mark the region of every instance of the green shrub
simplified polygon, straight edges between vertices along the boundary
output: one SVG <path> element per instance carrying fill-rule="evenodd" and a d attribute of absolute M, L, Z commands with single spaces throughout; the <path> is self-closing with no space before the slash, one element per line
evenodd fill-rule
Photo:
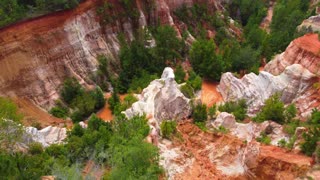
<path fill-rule="evenodd" d="M 212 118 L 215 116 L 217 108 L 216 104 L 212 105 L 214 106 L 209 107 L 208 112 L 209 117 Z"/>
<path fill-rule="evenodd" d="M 213 40 L 198 40 L 193 43 L 189 55 L 190 53 L 190 61 L 195 72 L 201 76 L 204 77 L 219 81 L 222 73 L 223 73 L 225 69 L 225 65 L 223 60 L 222 57 L 216 54 L 216 48 L 214 43 Z"/>
<path fill-rule="evenodd" d="M 271 143 L 271 138 L 268 136 L 267 136 L 265 132 L 263 132 L 259 135 L 261 136 L 256 138 L 257 141 L 262 143 L 268 145 Z"/>
<path fill-rule="evenodd" d="M 124 107 L 123 110 L 125 110 L 131 107 L 133 103 L 137 102 L 139 100 L 132 94 L 127 94 L 129 95 L 125 96 L 123 103 L 122 103 Z"/>
<path fill-rule="evenodd" d="M 308 132 L 303 134 L 304 141 L 301 145 L 301 148 L 302 152 L 309 156 L 311 156 L 316 149 L 317 145 L 317 143 L 320 139 L 320 131 L 319 127 L 311 127 Z"/>
<path fill-rule="evenodd" d="M 283 148 L 286 147 L 287 142 L 286 141 L 285 139 L 280 139 L 282 140 L 278 141 L 278 146 Z"/>
<path fill-rule="evenodd" d="M 58 118 L 62 118 L 64 119 L 68 117 L 69 113 L 69 112 L 68 108 L 59 106 L 56 106 L 52 108 L 51 109 L 49 112 L 49 113 Z"/>
<path fill-rule="evenodd" d="M 176 68 L 175 73 L 175 79 L 178 84 L 180 84 L 184 82 L 185 80 L 186 73 L 184 71 L 183 67 L 180 65 L 179 64 Z"/>
<path fill-rule="evenodd" d="M 79 137 L 83 136 L 83 135 L 85 132 L 83 128 L 78 124 L 80 123 L 75 123 L 75 124 L 72 129 L 71 131 L 71 135 L 74 136 L 78 136 Z"/>
<path fill-rule="evenodd" d="M 202 82 L 202 81 L 201 77 L 197 75 L 194 71 L 190 71 L 189 74 L 189 79 L 187 80 L 187 84 L 191 86 L 194 90 L 195 91 L 201 90 Z"/>
<path fill-rule="evenodd" d="M 317 125 L 320 124 L 320 111 L 317 109 L 313 109 L 311 115 L 312 116 L 308 119 L 308 123 L 313 125 Z"/>
<path fill-rule="evenodd" d="M 284 131 L 290 135 L 294 135 L 296 128 L 300 126 L 301 122 L 300 124 L 300 120 L 294 120 L 290 121 L 291 122 L 285 124 L 284 127 Z"/>
<path fill-rule="evenodd" d="M 247 107 L 246 102 L 244 99 L 242 99 L 235 102 L 231 101 L 227 102 L 224 104 L 218 107 L 219 111 L 224 112 L 232 113 L 235 117 L 237 120 L 242 121 L 245 119 L 247 111 Z"/>
<path fill-rule="evenodd" d="M 290 141 L 286 144 L 286 148 L 291 149 L 289 150 L 293 149 L 294 144 L 297 138 L 294 134 L 289 140 Z"/>
<path fill-rule="evenodd" d="M 223 126 L 219 126 L 219 127 L 214 129 L 215 134 L 216 133 L 221 133 L 226 134 L 230 131 L 228 129 Z"/>
<path fill-rule="evenodd" d="M 35 142 L 30 144 L 29 143 L 29 147 L 28 152 L 33 155 L 37 154 L 41 154 L 43 151 L 43 147 L 41 143 Z"/>
<path fill-rule="evenodd" d="M 103 91 L 108 91 L 108 87 L 109 89 L 107 82 L 110 77 L 108 69 L 108 63 L 110 60 L 106 56 L 102 55 L 98 55 L 97 60 L 99 64 L 98 67 L 98 69 L 95 75 L 94 74 L 94 79 L 95 83 L 99 85 Z"/>
<path fill-rule="evenodd" d="M 81 86 L 78 81 L 74 78 L 67 78 L 64 82 L 61 91 L 61 96 L 62 100 L 68 104 L 72 104 L 71 103 L 75 98 L 81 94 L 82 94 L 83 90 Z"/>
<path fill-rule="evenodd" d="M 207 119 L 207 106 L 204 104 L 197 104 L 194 108 L 193 110 L 192 117 L 195 123 L 196 122 L 205 122 Z"/>
<path fill-rule="evenodd" d="M 195 122 L 195 125 L 201 129 L 203 131 L 207 131 L 206 123 L 204 122 Z"/>
<path fill-rule="evenodd" d="M 73 123 L 77 123 L 83 120 L 82 117 L 83 119 L 83 113 L 82 113 L 78 110 L 77 110 L 73 112 L 70 117 Z"/>
<path fill-rule="evenodd" d="M 2 97 L 0 97 L 0 121 L 3 118 L 8 119 L 13 121 L 18 122 L 22 119 L 22 115 L 17 113 L 18 109 L 18 108 L 15 103 L 14 103 L 9 99 Z"/>
<path fill-rule="evenodd" d="M 284 103 L 280 101 L 280 97 L 279 94 L 275 94 L 265 101 L 265 105 L 253 120 L 258 122 L 262 122 L 266 120 L 271 120 L 276 122 L 280 124 L 283 124 L 285 121 L 285 117 L 284 113 L 285 109 L 284 107 Z"/>
<path fill-rule="evenodd" d="M 116 113 L 114 113 L 117 106 L 118 105 L 120 104 L 120 98 L 117 93 L 116 89 L 114 89 L 114 93 L 113 91 L 112 95 L 108 100 L 108 102 L 110 106 L 110 108 L 114 115 Z"/>
<path fill-rule="evenodd" d="M 177 126 L 176 122 L 171 120 L 172 121 L 163 121 L 160 126 L 161 130 L 161 133 L 164 138 L 168 139 L 172 139 L 173 136 L 177 133 L 176 126 Z"/>
<path fill-rule="evenodd" d="M 83 118 L 86 117 L 90 116 L 95 110 L 96 105 L 96 101 L 94 97 L 92 96 L 90 92 L 86 92 L 79 95 L 73 100 L 71 106 L 79 111 Z"/>
<path fill-rule="evenodd" d="M 106 102 L 102 89 L 98 86 L 94 89 L 96 90 L 91 91 L 90 93 L 93 98 L 95 101 L 95 110 L 98 110 L 104 107 Z"/>
<path fill-rule="evenodd" d="M 285 109 L 284 115 L 285 117 L 285 121 L 286 123 L 290 123 L 293 119 L 294 118 L 295 118 L 297 111 L 295 104 L 292 104 L 288 105 Z"/>
<path fill-rule="evenodd" d="M 188 84 L 185 84 L 181 86 L 180 89 L 182 93 L 183 93 L 185 97 L 189 98 L 193 98 L 194 96 L 193 88 Z"/>
<path fill-rule="evenodd" d="M 140 75 L 142 76 L 136 76 L 133 78 L 128 91 L 131 92 L 137 93 L 141 93 L 143 89 L 147 87 L 150 83 L 152 81 L 156 79 L 157 79 L 157 77 L 156 75 L 152 75 L 146 72 L 145 72 Z"/>

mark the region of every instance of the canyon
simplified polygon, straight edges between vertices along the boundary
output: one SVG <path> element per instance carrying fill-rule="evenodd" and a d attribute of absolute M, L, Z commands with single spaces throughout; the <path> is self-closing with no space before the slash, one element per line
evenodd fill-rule
<path fill-rule="evenodd" d="M 50 126 L 41 130 L 30 127 L 26 130 L 31 136 L 26 141 L 39 142 L 45 147 L 51 144 L 62 143 L 67 136 L 67 128 L 53 127 L 48 125 L 62 126 L 64 120 L 50 116 L 44 111 L 51 108 L 59 97 L 59 91 L 64 80 L 68 77 L 75 77 L 82 85 L 88 89 L 94 88 L 95 84 L 91 77 L 97 70 L 97 56 L 102 54 L 108 57 L 108 71 L 117 76 L 120 70 L 120 63 L 118 57 L 120 46 L 119 35 L 124 35 L 126 40 L 133 40 L 135 29 L 148 27 L 153 24 L 167 24 L 175 28 L 179 38 L 187 27 L 172 14 L 174 10 L 184 5 L 190 6 L 202 0 L 156 0 L 154 8 L 147 9 L 143 0 L 136 0 L 137 8 L 139 14 L 138 23 L 127 17 L 116 19 L 111 23 L 102 23 L 97 11 L 98 7 L 104 5 L 98 0 L 86 0 L 73 10 L 61 11 L 22 22 L 0 29 L 0 96 L 8 96 L 15 100 L 23 113 L 30 116 L 28 120 L 24 120 L 26 125 L 32 125 L 31 120 L 33 116 L 37 116 L 41 126 Z M 297 152 L 289 152 L 276 146 L 281 139 L 289 140 L 289 136 L 283 132 L 283 126 L 270 121 L 259 124 L 255 123 L 238 123 L 232 114 L 218 112 L 215 121 L 211 121 L 208 126 L 214 130 L 222 126 L 227 128 L 230 133 L 201 131 L 189 118 L 192 113 L 192 101 L 184 96 L 180 90 L 181 86 L 174 81 L 175 76 L 172 68 L 166 68 L 161 78 L 153 81 L 137 96 L 139 100 L 123 113 L 129 118 L 135 115 L 146 115 L 151 129 L 151 138 L 157 138 L 160 156 L 160 163 L 163 167 L 168 179 L 294 179 L 305 175 L 312 167 L 312 159 Z M 274 57 L 263 69 L 258 75 L 251 73 L 238 78 L 231 73 L 223 73 L 220 83 L 206 81 L 202 82 L 202 91 L 197 93 L 197 100 L 209 106 L 235 100 L 246 99 L 249 107 L 249 115 L 254 116 L 261 108 L 266 100 L 273 94 L 278 92 L 282 93 L 281 99 L 287 104 L 295 103 L 297 107 L 299 116 L 302 120 L 306 120 L 314 108 L 318 108 L 320 104 L 319 74 L 320 66 L 320 44 L 317 34 L 307 34 L 292 41 L 284 52 Z M 178 123 L 177 127 L 180 137 L 170 141 L 162 138 L 158 132 L 162 121 L 176 119 Z M 255 140 L 269 126 L 273 127 L 271 146 L 259 143 Z M 205 2 L 211 10 L 223 10 L 222 0 L 210 0 Z M 107 104 L 106 111 L 102 110 L 98 115 L 106 121 L 111 121 L 112 115 Z M 272 15 L 273 3 L 270 7 L 264 28 L 268 28 Z M 125 10 L 114 0 L 110 0 L 115 6 L 112 13 Z M 189 33 L 189 43 L 195 40 Z M 215 34 L 208 30 L 207 34 Z M 106 93 L 107 99 L 111 95 Z M 82 123 L 82 128 L 87 125 Z"/>
<path fill-rule="evenodd" d="M 152 24 L 158 23 L 172 25 L 180 35 L 180 24 L 176 24 L 176 22 L 172 16 L 173 11 L 185 4 L 189 6 L 198 1 L 188 0 L 177 0 L 173 1 L 165 0 L 154 1 L 156 7 L 149 12 L 146 12 L 143 7 L 144 3 L 140 0 L 137 0 L 137 6 L 139 13 L 138 27 L 128 18 L 116 19 L 114 23 L 107 24 L 103 24 L 99 21 L 99 17 L 96 12 L 98 7 L 102 5 L 100 0 L 86 0 L 76 8 L 72 10 L 58 12 L 22 22 L 17 23 L 4 28 L 0 29 L 0 95 L 14 97 L 27 98 L 37 105 L 43 108 L 48 109 L 54 105 L 54 101 L 60 97 L 58 91 L 63 81 L 67 77 L 76 77 L 79 82 L 84 86 L 90 89 L 94 84 L 90 77 L 97 69 L 97 62 L 96 57 L 101 54 L 109 57 L 109 71 L 115 73 L 119 70 L 119 61 L 117 56 L 120 48 L 118 37 L 119 34 L 124 34 L 127 39 L 133 40 L 133 28 L 142 28 Z M 222 9 L 220 1 L 212 0 L 208 2 L 208 7 L 215 9 Z M 115 1 L 111 1 L 116 7 L 115 12 L 124 9 Z"/>

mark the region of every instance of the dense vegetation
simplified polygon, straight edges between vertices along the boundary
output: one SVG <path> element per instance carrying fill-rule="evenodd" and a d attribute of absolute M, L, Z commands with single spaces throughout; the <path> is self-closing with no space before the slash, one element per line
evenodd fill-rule
<path fill-rule="evenodd" d="M 155 39 L 156 43 L 155 47 L 148 45 L 150 40 L 150 35 L 151 35 L 148 31 L 144 30 L 139 31 L 136 39 L 131 42 L 127 42 L 125 39 L 120 37 L 121 41 L 121 48 L 119 57 L 121 62 L 121 70 L 118 84 L 118 88 L 120 93 L 124 93 L 128 91 L 139 92 L 148 85 L 151 80 L 153 80 L 162 73 L 163 69 L 170 64 L 175 64 L 178 58 L 180 58 L 183 51 L 183 44 L 182 40 L 178 39 L 176 32 L 172 27 L 168 26 L 159 26 L 153 31 L 153 35 Z"/>
<path fill-rule="evenodd" d="M 66 79 L 61 90 L 61 97 L 63 102 L 57 100 L 56 106 L 52 108 L 49 112 L 53 115 L 60 118 L 65 118 L 70 116 L 73 122 L 78 122 L 89 116 L 93 113 L 105 106 L 105 101 L 103 92 L 98 85 L 94 90 L 86 91 L 79 83 L 75 78 L 70 78 Z M 73 112 L 69 115 L 70 110 Z M 68 109 L 71 108 L 71 110 Z"/>
<path fill-rule="evenodd" d="M 17 108 L 12 102 L 6 99 L 0 98 L 0 143 L 0 179 L 38 179 L 44 175 L 53 175 L 60 179 L 81 179 L 81 172 L 85 165 L 90 161 L 94 162 L 95 166 L 105 170 L 104 179 L 157 179 L 162 172 L 158 164 L 158 149 L 154 146 L 144 141 L 149 132 L 149 127 L 145 118 L 136 116 L 129 120 L 120 116 L 111 123 L 104 122 L 93 114 L 88 121 L 88 129 L 83 129 L 77 123 L 69 133 L 65 143 L 60 145 L 52 145 L 44 149 L 41 144 L 35 143 L 28 144 L 28 152 L 15 151 L 17 142 L 21 142 L 23 131 L 17 123 L 21 116 L 16 113 Z M 6 121 L 2 119 L 14 119 L 14 121 Z M 90 179 L 90 173 L 85 177 Z"/>
<path fill-rule="evenodd" d="M 0 3 L 0 27 L 7 25 L 22 19 L 48 13 L 50 12 L 73 8 L 77 6 L 81 0 L 27 0 L 1 0 Z"/>
<path fill-rule="evenodd" d="M 280 124 L 289 123 L 291 122 L 296 115 L 297 110 L 296 109 L 294 105 L 295 104 L 288 105 L 290 106 L 285 107 L 284 103 L 280 100 L 280 96 L 279 94 L 275 94 L 265 101 L 265 105 L 263 106 L 261 110 L 256 116 L 254 119 L 255 121 L 262 122 L 266 120 L 271 120 L 276 122 Z"/>
<path fill-rule="evenodd" d="M 278 0 L 274 10 L 274 15 L 269 34 L 258 27 L 266 14 L 269 1 L 265 0 L 240 0 L 230 2 L 227 6 L 228 11 L 223 13 L 211 11 L 205 4 L 198 3 L 190 7 L 183 6 L 174 12 L 175 17 L 187 25 L 186 31 L 182 33 L 182 38 L 177 38 L 177 32 L 172 27 L 155 25 L 146 29 L 139 29 L 134 32 L 135 37 L 133 41 L 126 40 L 124 35 L 119 35 L 121 47 L 119 55 L 121 69 L 117 76 L 109 73 L 109 58 L 99 54 L 97 59 L 99 63 L 97 72 L 91 77 L 98 86 L 93 90 L 87 91 L 74 79 L 68 79 L 64 82 L 61 92 L 61 101 L 57 101 L 55 107 L 51 109 L 50 113 L 59 118 L 71 117 L 75 124 L 64 145 L 53 145 L 45 149 L 40 144 L 34 143 L 29 144 L 27 153 L 12 151 L 21 139 L 23 131 L 19 125 L 21 116 L 17 114 L 17 107 L 9 100 L 0 97 L 0 179 L 38 179 L 43 175 L 54 175 L 59 179 L 81 178 L 81 170 L 88 161 L 93 161 L 100 169 L 107 169 L 104 178 L 109 179 L 157 179 L 163 173 L 158 164 L 158 148 L 144 141 L 149 132 L 146 118 L 136 116 L 129 120 L 122 116 L 121 112 L 131 106 L 137 99 L 130 93 L 121 103 L 118 93 L 125 93 L 129 92 L 139 93 L 153 80 L 158 77 L 166 66 L 175 66 L 176 80 L 179 83 L 187 82 L 181 88 L 182 93 L 189 98 L 193 98 L 195 92 L 201 89 L 202 78 L 219 81 L 223 72 L 230 71 L 241 73 L 248 72 L 257 72 L 260 61 L 264 58 L 269 60 L 276 53 L 283 50 L 296 35 L 296 27 L 308 14 L 309 0 Z M 319 111 L 315 110 L 307 123 L 303 124 L 295 118 L 297 111 L 293 104 L 286 107 L 280 100 L 280 95 L 274 95 L 266 101 L 264 106 L 254 119 L 258 123 L 269 119 L 284 125 L 289 134 L 293 134 L 297 126 L 302 125 L 309 127 L 309 131 L 303 135 L 305 140 L 302 144 L 301 149 L 307 155 L 320 154 L 317 144 L 320 139 L 320 132 L 319 128 L 320 116 Z M 0 27 L 4 26 L 27 17 L 75 7 L 81 0 L 1 0 L 0 5 Z M 117 16 L 109 12 L 113 9 L 112 4 L 106 3 L 97 9 L 97 13 L 101 16 L 102 23 L 113 23 L 115 19 L 126 17 L 130 18 L 135 25 L 139 15 L 134 1 L 126 0 L 120 0 L 125 12 Z M 214 116 L 217 107 L 211 107 L 207 109 L 206 105 L 198 104 L 193 109 L 192 117 L 196 125 L 205 130 L 207 118 Z M 113 114 L 117 116 L 111 123 L 104 122 L 93 113 L 103 107 L 105 103 L 103 92 L 109 90 L 107 80 L 113 85 L 113 92 L 108 101 Z M 237 102 L 228 102 L 218 107 L 220 111 L 225 111 L 234 114 L 237 120 L 241 121 L 246 118 L 247 106 L 245 101 L 241 100 Z M 163 121 L 161 125 L 161 132 L 164 137 L 170 139 L 177 133 L 175 121 Z M 185 59 L 190 59 L 193 70 L 186 73 L 180 64 Z M 189 49 L 185 42 L 189 31 L 197 39 Z M 270 139 L 264 131 L 257 140 L 266 144 L 270 144 Z M 89 117 L 87 130 L 82 128 L 76 123 Z M 208 38 L 207 29 L 216 32 L 214 38 Z M 288 147 L 292 147 L 295 137 L 291 142 L 279 142 Z M 229 30 L 236 28 L 244 29 L 242 34 Z M 217 130 L 224 133 L 228 130 L 221 126 Z M 228 17 L 229 15 L 237 22 L 231 23 Z M 155 45 L 151 42 L 155 39 Z"/>
<path fill-rule="evenodd" d="M 289 1 L 285 0 L 278 0 L 274 10 L 274 14 L 271 25 L 270 44 L 271 51 L 274 53 L 285 50 L 288 45 L 295 37 L 296 27 L 306 18 L 310 16 L 312 12 L 308 12 L 310 1 L 308 0 L 293 0 Z"/>

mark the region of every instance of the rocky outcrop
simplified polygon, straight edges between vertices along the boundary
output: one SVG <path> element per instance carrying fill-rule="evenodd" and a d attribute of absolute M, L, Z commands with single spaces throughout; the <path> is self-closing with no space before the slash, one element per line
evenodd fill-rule
<path fill-rule="evenodd" d="M 130 118 L 136 115 L 142 115 L 144 114 L 152 117 L 159 122 L 163 120 L 169 120 L 174 119 L 178 120 L 187 118 L 191 114 L 191 110 L 190 99 L 186 98 L 181 92 L 178 85 L 174 79 L 174 74 L 172 69 L 167 67 L 163 72 L 161 79 L 153 80 L 148 87 L 144 89 L 142 93 L 138 97 L 139 101 L 134 103 L 131 108 L 128 109 L 124 112 L 126 116 Z"/>
<path fill-rule="evenodd" d="M 315 75 L 306 69 L 302 66 L 298 64 L 293 64 L 295 65 L 288 66 L 280 75 L 276 76 L 264 71 L 262 71 L 257 75 L 253 73 L 247 74 L 243 78 L 239 79 L 233 76 L 232 73 L 227 73 L 223 74 L 221 79 L 218 88 L 221 93 L 223 97 L 224 101 L 235 101 L 241 99 L 245 99 L 247 103 L 248 107 L 248 114 L 253 115 L 258 112 L 263 105 L 264 105 L 264 101 L 274 94 L 279 92 L 281 95 L 281 100 L 285 103 L 291 103 L 295 101 L 297 108 L 303 117 L 307 116 L 311 112 L 312 108 L 308 105 L 313 102 L 311 100 L 306 107 L 305 100 L 310 100 L 311 97 L 309 93 L 317 79 Z"/>
<path fill-rule="evenodd" d="M 317 84 L 320 82 L 319 76 L 320 64 L 320 58 L 319 54 L 320 50 L 320 42 L 317 34 L 307 34 L 302 37 L 296 39 L 290 43 L 290 44 L 284 52 L 278 55 L 271 61 L 265 66 L 264 70 L 274 75 L 278 75 L 282 73 L 287 67 L 294 64 L 298 64 L 302 66 L 308 70 L 316 76 L 313 81 L 309 82 L 312 86 L 308 87 L 305 84 L 305 93 L 301 94 L 300 98 L 297 98 L 294 102 L 297 104 L 299 112 L 301 113 L 301 117 L 306 118 L 310 113 L 311 109 L 320 107 L 320 90 Z"/>
<path fill-rule="evenodd" d="M 320 58 L 319 54 L 320 50 L 320 42 L 318 39 L 318 35 L 316 34 L 307 34 L 302 37 L 298 38 L 291 42 L 284 52 L 278 55 L 271 61 L 265 66 L 264 70 L 274 75 L 278 75 L 282 73 L 286 68 L 287 67 L 293 64 L 299 64 L 310 71 L 310 72 L 317 75 L 320 69 Z"/>
<path fill-rule="evenodd" d="M 302 24 L 298 26 L 298 30 L 300 30 L 300 31 L 304 29 L 308 31 L 315 32 L 316 32 L 320 31 L 320 15 L 315 15 L 317 16 L 312 16 L 302 22 Z"/>
<path fill-rule="evenodd" d="M 213 128 L 218 128 L 221 126 L 223 126 L 229 130 L 230 134 L 234 135 L 235 136 L 241 140 L 248 142 L 250 142 L 260 136 L 262 132 L 270 131 L 266 134 L 271 138 L 271 144 L 277 146 L 279 141 L 283 139 L 287 141 L 289 140 L 289 136 L 284 133 L 283 131 L 283 127 L 279 124 L 276 123 L 272 121 L 265 121 L 262 123 L 256 123 L 252 122 L 246 123 L 237 123 L 234 116 L 231 114 L 224 112 L 223 112 L 218 115 L 216 119 L 212 124 Z"/>
<path fill-rule="evenodd" d="M 33 127 L 26 127 L 25 130 L 26 131 L 25 138 L 24 142 L 28 144 L 28 143 L 33 142 L 37 142 L 41 143 L 44 147 L 46 147 L 52 144 L 58 144 L 63 142 L 63 141 L 67 136 L 67 132 L 66 128 L 62 128 L 50 126 L 47 127 L 43 129 L 39 130 Z"/>
<path fill-rule="evenodd" d="M 246 142 L 228 134 L 214 134 L 200 130 L 197 126 L 188 121 L 184 121 L 179 124 L 177 128 L 181 135 L 181 139 L 171 143 L 166 141 L 160 142 L 160 152 L 161 162 L 167 174 L 167 179 L 292 179 L 304 175 L 310 168 L 311 158 L 301 155 L 294 154 L 277 147 L 271 146 L 265 146 L 254 141 Z"/>

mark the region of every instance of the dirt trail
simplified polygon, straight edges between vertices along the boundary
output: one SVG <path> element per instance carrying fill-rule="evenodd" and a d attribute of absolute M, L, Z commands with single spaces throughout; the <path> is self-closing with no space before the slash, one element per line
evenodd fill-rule
<path fill-rule="evenodd" d="M 270 1 L 269 6 L 267 13 L 267 15 L 263 20 L 260 25 L 260 28 L 264 29 L 269 33 L 270 31 L 270 27 L 269 29 L 272 19 L 273 15 L 273 11 L 276 3 L 274 1 Z"/>
<path fill-rule="evenodd" d="M 220 84 L 217 82 L 212 82 L 204 80 L 202 84 L 202 90 L 201 99 L 202 103 L 206 104 L 209 107 L 215 104 L 216 103 L 223 101 L 221 94 L 217 91 L 217 86 Z"/>

